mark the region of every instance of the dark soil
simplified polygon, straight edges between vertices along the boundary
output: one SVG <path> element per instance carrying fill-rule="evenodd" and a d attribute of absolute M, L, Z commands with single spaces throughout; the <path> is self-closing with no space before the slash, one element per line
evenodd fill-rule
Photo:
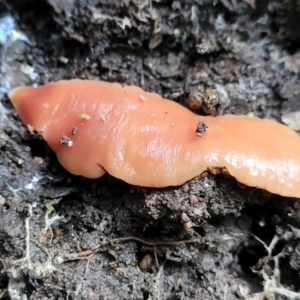
<path fill-rule="evenodd" d="M 280 121 L 282 115 L 300 110 L 300 89 L 299 78 L 300 56 L 300 0 L 163 0 L 159 1 L 135 0 L 112 1 L 96 0 L 2 0 L 0 4 L 0 43 L 1 49 L 0 91 L 2 100 L 0 109 L 0 299 L 203 299 L 252 300 L 275 299 L 299 299 L 300 249 L 300 202 L 241 185 L 228 176 L 206 172 L 181 187 L 161 189 L 150 189 L 131 186 L 107 175 L 97 180 L 89 180 L 73 176 L 62 168 L 44 141 L 33 135 L 23 126 L 8 100 L 7 93 L 11 88 L 21 85 L 41 84 L 61 79 L 80 78 L 114 81 L 140 86 L 148 91 L 154 91 L 184 105 L 188 95 L 212 95 L 197 113 L 217 113 L 251 114 Z"/>

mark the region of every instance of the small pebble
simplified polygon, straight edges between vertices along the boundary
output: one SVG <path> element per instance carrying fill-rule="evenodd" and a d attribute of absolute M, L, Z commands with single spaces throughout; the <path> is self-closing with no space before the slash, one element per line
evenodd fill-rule
<path fill-rule="evenodd" d="M 282 115 L 281 120 L 284 124 L 285 124 L 290 128 L 296 131 L 300 131 L 300 111 L 295 111 L 297 112 L 293 112 Z"/>

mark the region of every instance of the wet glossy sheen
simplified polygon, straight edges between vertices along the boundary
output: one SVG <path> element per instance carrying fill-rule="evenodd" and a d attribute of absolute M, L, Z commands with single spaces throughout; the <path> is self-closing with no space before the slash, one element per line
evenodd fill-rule
<path fill-rule="evenodd" d="M 13 90 L 9 96 L 25 124 L 30 124 L 38 131 L 43 131 L 43 136 L 51 148 L 55 151 L 60 162 L 71 173 L 91 178 L 101 177 L 106 171 L 112 175 L 134 185 L 150 187 L 159 187 L 180 185 L 201 173 L 209 167 L 226 167 L 229 173 L 242 183 L 265 189 L 271 192 L 287 196 L 300 197 L 300 140 L 297 134 L 285 126 L 269 120 L 229 115 L 214 117 L 197 116 L 185 108 L 156 94 L 146 92 L 137 87 L 131 86 L 123 87 L 119 84 L 93 81 L 71 80 L 48 84 L 39 88 L 23 87 Z M 199 120 L 208 124 L 208 129 L 200 138 L 195 134 Z M 73 144 L 70 148 L 65 144 L 61 145 L 60 141 L 63 135 L 71 138 Z M 79 129 L 75 135 L 70 134 L 75 126 Z M 81 118 L 82 113 L 87 115 L 91 118 L 87 120 Z"/>

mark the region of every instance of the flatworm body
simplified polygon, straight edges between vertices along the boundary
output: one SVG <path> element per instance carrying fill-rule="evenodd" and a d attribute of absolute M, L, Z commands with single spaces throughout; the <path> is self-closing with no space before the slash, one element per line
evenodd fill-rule
<path fill-rule="evenodd" d="M 287 127 L 271 120 L 229 115 L 214 117 L 197 115 L 175 102 L 162 98 L 158 94 L 146 92 L 140 88 L 133 86 L 122 87 L 120 84 L 85 80 L 70 80 L 47 84 L 38 88 L 28 87 L 20 87 L 13 90 L 9 95 L 24 124 L 33 126 L 36 131 L 42 132 L 43 137 L 56 154 L 63 167 L 73 174 L 91 178 L 100 177 L 106 172 L 131 184 L 148 187 L 160 187 L 181 185 L 211 167 L 226 167 L 227 171 L 240 182 L 246 185 L 261 188 L 273 193 L 291 197 L 300 197 L 300 137 Z"/>

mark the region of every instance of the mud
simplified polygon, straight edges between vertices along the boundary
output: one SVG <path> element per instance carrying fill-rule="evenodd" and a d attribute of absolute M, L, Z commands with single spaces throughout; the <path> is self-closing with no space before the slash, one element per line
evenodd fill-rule
<path fill-rule="evenodd" d="M 299 299 L 300 243 L 300 202 L 241 185 L 221 171 L 207 172 L 180 187 L 160 189 L 150 189 L 131 186 L 107 175 L 97 180 L 89 180 L 71 175 L 60 167 L 55 156 L 40 137 L 32 134 L 23 126 L 8 100 L 7 94 L 11 88 L 20 85 L 40 84 L 61 79 L 76 78 L 99 79 L 137 85 L 187 106 L 186 100 L 191 92 L 205 104 L 196 112 L 208 114 L 230 113 L 255 115 L 280 121 L 282 115 L 299 110 L 300 32 L 299 28 L 300 4 L 298 0 L 213 0 L 162 1 L 30 0 L 2 0 L 0 4 L 0 92 L 1 96 L 0 119 L 0 299 L 202 299 L 254 300 L 273 299 Z"/>

